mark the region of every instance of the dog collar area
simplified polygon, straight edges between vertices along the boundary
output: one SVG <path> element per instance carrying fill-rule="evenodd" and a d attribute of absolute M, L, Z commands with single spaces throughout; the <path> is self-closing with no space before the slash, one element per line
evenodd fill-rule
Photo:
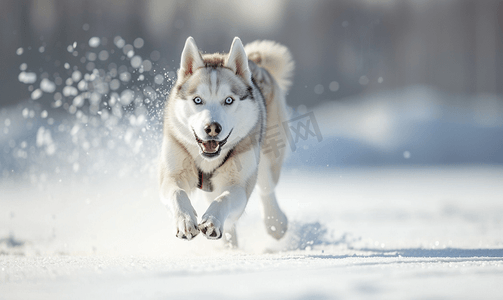
<path fill-rule="evenodd" d="M 204 172 L 198 168 L 197 167 L 198 175 L 198 181 L 197 188 L 198 188 L 206 192 L 213 192 L 213 185 L 212 187 L 211 179 L 216 170 L 222 166 L 229 158 L 233 152 L 234 149 L 231 149 L 226 156 L 220 165 L 211 172 L 209 173 Z"/>

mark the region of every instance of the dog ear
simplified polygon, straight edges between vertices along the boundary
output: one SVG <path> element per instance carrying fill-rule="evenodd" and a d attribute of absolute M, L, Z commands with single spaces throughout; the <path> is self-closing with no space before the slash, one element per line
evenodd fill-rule
<path fill-rule="evenodd" d="M 188 37 L 185 44 L 181 57 L 181 63 L 178 75 L 179 78 L 181 78 L 192 75 L 195 70 L 200 67 L 204 67 L 204 63 L 200 53 L 194 40 L 192 37 Z"/>
<path fill-rule="evenodd" d="M 241 41 L 238 37 L 235 37 L 231 46 L 228 57 L 225 63 L 225 66 L 233 70 L 235 74 L 243 78 L 247 84 L 251 84 L 251 73 L 248 66 L 248 58 L 244 49 L 243 45 Z"/>

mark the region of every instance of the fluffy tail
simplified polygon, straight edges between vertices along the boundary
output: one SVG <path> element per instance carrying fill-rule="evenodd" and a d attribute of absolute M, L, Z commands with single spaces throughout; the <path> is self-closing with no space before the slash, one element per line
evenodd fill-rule
<path fill-rule="evenodd" d="M 244 47 L 249 59 L 256 63 L 259 66 L 266 69 L 275 79 L 282 90 L 286 92 L 291 85 L 291 77 L 292 77 L 295 65 L 290 52 L 287 47 L 284 46 L 273 41 L 265 40 L 258 40 L 248 44 Z"/>

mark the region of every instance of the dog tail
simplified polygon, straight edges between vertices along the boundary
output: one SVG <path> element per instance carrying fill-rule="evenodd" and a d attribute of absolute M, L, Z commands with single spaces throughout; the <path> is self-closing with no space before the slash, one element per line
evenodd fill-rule
<path fill-rule="evenodd" d="M 248 44 L 244 47 L 249 59 L 251 60 L 259 66 L 267 70 L 277 82 L 281 89 L 286 92 L 292 84 L 291 79 L 292 78 L 295 65 L 290 52 L 287 47 L 270 40 L 258 40 Z"/>

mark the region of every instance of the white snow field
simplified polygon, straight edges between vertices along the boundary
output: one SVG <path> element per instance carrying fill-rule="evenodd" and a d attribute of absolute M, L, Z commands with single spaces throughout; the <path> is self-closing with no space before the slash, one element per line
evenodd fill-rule
<path fill-rule="evenodd" d="M 344 169 L 286 169 L 277 191 L 277 196 L 290 221 L 289 234 L 279 242 L 268 237 L 261 222 L 258 200 L 253 196 L 238 226 L 240 249 L 226 249 L 220 241 L 210 241 L 201 236 L 190 242 L 175 239 L 169 215 L 158 200 L 155 175 L 139 178 L 113 178 L 84 182 L 62 178 L 48 178 L 44 185 L 5 180 L 1 182 L 0 221 L 0 266 L 0 299 L 369 299 L 502 299 L 503 292 L 503 167 L 474 166 Z M 200 217 L 206 204 L 199 201 L 194 199 Z"/>
<path fill-rule="evenodd" d="M 420 299 L 503 299 L 503 105 L 500 96 L 483 95 L 469 101 L 459 101 L 459 95 L 448 95 L 427 87 L 414 87 L 328 102 L 310 112 L 303 104 L 291 110 L 295 113 L 287 126 L 305 129 L 293 148 L 284 141 L 283 147 L 291 149 L 276 195 L 289 220 L 289 231 L 282 240 L 276 241 L 267 235 L 261 219 L 259 204 L 254 195 L 238 224 L 239 249 L 226 249 L 221 241 L 208 241 L 202 235 L 189 242 L 177 239 L 168 212 L 159 202 L 155 163 L 161 139 L 162 108 L 176 73 L 140 55 L 143 39 L 129 43 L 117 35 L 106 43 L 97 37 L 67 45 L 68 56 L 58 57 L 60 68 L 55 72 L 55 63 L 39 53 L 42 67 L 27 64 L 38 58 L 28 51 L 18 53 L 23 60 L 18 77 L 31 93 L 31 99 L 0 109 L 0 299 Z M 194 195 L 192 199 L 200 217 L 208 206 Z"/>

